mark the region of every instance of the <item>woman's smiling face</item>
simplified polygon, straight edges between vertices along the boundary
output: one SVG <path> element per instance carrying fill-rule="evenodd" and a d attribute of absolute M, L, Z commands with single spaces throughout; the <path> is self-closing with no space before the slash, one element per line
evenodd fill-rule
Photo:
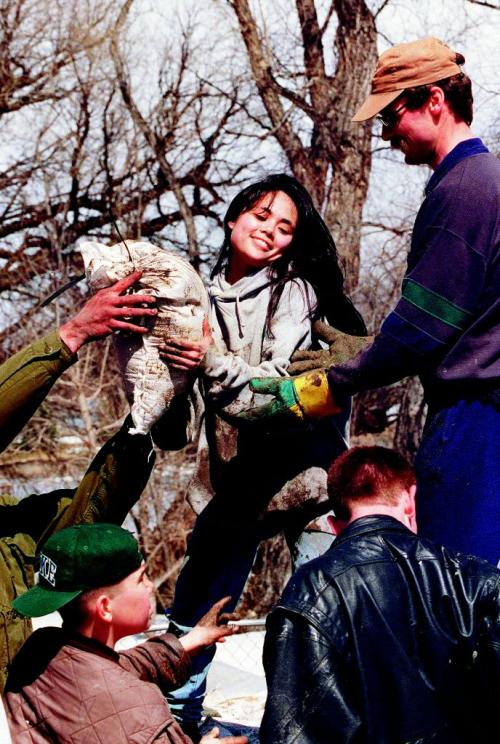
<path fill-rule="evenodd" d="M 298 219 L 298 211 L 292 199 L 282 191 L 268 193 L 261 198 L 247 211 L 241 213 L 235 220 L 227 223 L 231 230 L 231 253 L 228 277 L 229 282 L 233 283 L 254 269 L 259 269 L 272 263 L 282 255 L 292 242 Z"/>

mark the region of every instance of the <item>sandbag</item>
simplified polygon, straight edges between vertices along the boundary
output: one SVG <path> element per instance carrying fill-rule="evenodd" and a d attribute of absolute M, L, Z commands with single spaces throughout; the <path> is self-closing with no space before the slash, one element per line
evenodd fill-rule
<path fill-rule="evenodd" d="M 159 357 L 158 347 L 165 338 L 177 337 L 195 342 L 201 340 L 203 319 L 208 312 L 208 297 L 201 279 L 189 263 L 177 255 L 146 241 L 136 241 L 126 240 L 126 247 L 123 242 L 110 246 L 95 242 L 85 242 L 80 247 L 90 288 L 93 293 L 125 277 L 135 270 L 143 270 L 143 275 L 130 291 L 157 296 L 158 315 L 146 321 L 151 330 L 147 335 L 119 333 L 113 334 L 126 395 L 130 404 L 134 427 L 130 432 L 145 434 L 167 409 L 174 396 L 185 391 L 189 385 L 188 373 L 173 369 Z"/>

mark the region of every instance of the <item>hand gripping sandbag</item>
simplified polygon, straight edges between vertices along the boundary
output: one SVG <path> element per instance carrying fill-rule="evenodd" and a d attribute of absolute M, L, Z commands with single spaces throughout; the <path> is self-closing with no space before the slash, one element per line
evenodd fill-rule
<path fill-rule="evenodd" d="M 177 337 L 196 342 L 201 340 L 203 319 L 208 311 L 208 298 L 201 279 L 188 262 L 175 254 L 145 241 L 127 241 L 110 246 L 94 242 L 85 242 L 80 246 L 91 291 L 94 292 L 123 278 L 135 270 L 143 270 L 143 275 L 130 291 L 157 296 L 158 315 L 152 319 L 150 334 L 143 335 L 116 333 L 114 339 L 127 398 L 130 404 L 134 428 L 131 433 L 147 433 L 169 406 L 174 396 L 185 391 L 188 384 L 188 373 L 169 368 L 168 364 L 159 358 L 158 346 L 167 337 Z"/>

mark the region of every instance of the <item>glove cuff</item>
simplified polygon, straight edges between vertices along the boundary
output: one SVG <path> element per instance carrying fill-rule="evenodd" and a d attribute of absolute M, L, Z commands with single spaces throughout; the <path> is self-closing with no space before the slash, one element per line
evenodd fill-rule
<path fill-rule="evenodd" d="M 298 403 L 305 417 L 318 418 L 339 413 L 341 409 L 334 399 L 330 389 L 326 372 L 317 370 L 294 378 L 294 384 Z"/>

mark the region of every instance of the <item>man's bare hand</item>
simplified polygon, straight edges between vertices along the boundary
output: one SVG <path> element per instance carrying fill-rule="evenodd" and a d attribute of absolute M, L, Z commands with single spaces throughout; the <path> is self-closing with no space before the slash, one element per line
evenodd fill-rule
<path fill-rule="evenodd" d="M 136 271 L 113 285 L 100 290 L 88 300 L 78 313 L 70 320 L 59 328 L 60 337 L 72 352 L 76 352 L 82 345 L 90 341 L 106 336 L 116 330 L 120 330 L 143 334 L 148 332 L 147 328 L 128 321 L 131 317 L 157 316 L 157 309 L 148 307 L 139 307 L 145 303 L 151 304 L 156 302 L 156 298 L 150 295 L 135 294 L 123 295 L 142 275 L 142 271 Z"/>
<path fill-rule="evenodd" d="M 209 611 L 202 617 L 194 628 L 188 633 L 179 639 L 187 653 L 194 654 L 200 650 L 217 642 L 224 642 L 225 637 L 234 634 L 238 632 L 238 627 L 226 624 L 230 621 L 234 621 L 238 616 L 234 613 L 224 613 L 223 610 L 230 600 L 231 596 L 227 596 L 215 603 Z"/>
<path fill-rule="evenodd" d="M 199 744 L 220 744 L 220 742 L 224 742 L 226 744 L 248 744 L 248 738 L 245 736 L 236 736 L 224 737 L 220 738 L 219 734 L 220 732 L 218 728 L 214 727 L 210 732 L 202 737 Z"/>

